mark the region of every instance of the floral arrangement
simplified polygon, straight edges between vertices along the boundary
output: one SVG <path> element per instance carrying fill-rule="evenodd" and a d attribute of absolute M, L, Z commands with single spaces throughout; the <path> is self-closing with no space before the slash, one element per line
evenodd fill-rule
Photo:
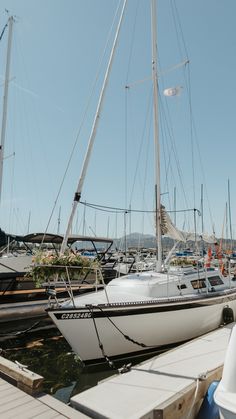
<path fill-rule="evenodd" d="M 36 286 L 40 287 L 43 282 L 54 280 L 67 280 L 67 273 L 68 273 L 70 280 L 79 280 L 90 270 L 98 269 L 99 267 L 98 261 L 91 260 L 90 258 L 79 255 L 81 254 L 76 254 L 71 251 L 68 251 L 63 254 L 58 254 L 52 251 L 39 251 L 33 256 L 32 260 L 32 264 L 27 274 L 29 276 L 36 282 Z"/>
<path fill-rule="evenodd" d="M 193 263 L 193 261 L 191 261 L 186 258 L 174 258 L 170 261 L 170 265 L 173 266 L 183 266 L 192 265 Z"/>

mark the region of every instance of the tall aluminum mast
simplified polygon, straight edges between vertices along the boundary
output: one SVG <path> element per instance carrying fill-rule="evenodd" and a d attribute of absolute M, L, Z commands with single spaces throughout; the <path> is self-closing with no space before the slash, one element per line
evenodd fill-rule
<path fill-rule="evenodd" d="M 10 69 L 11 51 L 12 39 L 13 25 L 14 19 L 12 15 L 8 20 L 8 25 L 9 27 L 8 32 L 7 55 L 5 74 L 4 89 L 3 104 L 2 125 L 1 129 L 0 148 L 0 203 L 1 201 L 2 190 L 3 172 L 4 149 L 5 142 L 6 130 L 7 115 L 8 95 L 9 79 Z"/>
<path fill-rule="evenodd" d="M 110 56 L 101 91 L 97 108 L 93 124 L 85 157 L 77 189 L 75 193 L 72 209 L 68 223 L 66 231 L 61 247 L 61 253 L 64 253 L 67 243 L 68 237 L 70 233 L 72 225 L 73 220 L 77 206 L 80 200 L 85 177 L 87 170 L 95 138 L 99 121 L 103 103 L 112 65 L 119 34 L 123 18 L 127 0 L 124 0 L 120 18 L 119 20 L 117 29 Z"/>
<path fill-rule="evenodd" d="M 153 104 L 154 134 L 155 158 L 155 190 L 156 218 L 155 222 L 156 228 L 157 259 L 156 268 L 157 272 L 161 272 L 162 260 L 162 253 L 161 230 L 161 203 L 160 198 L 161 194 L 160 187 L 160 153 L 159 136 L 158 113 L 158 87 L 157 64 L 157 30 L 156 7 L 156 0 L 152 0 L 151 14 L 152 26 L 152 70 L 153 92 Z"/>

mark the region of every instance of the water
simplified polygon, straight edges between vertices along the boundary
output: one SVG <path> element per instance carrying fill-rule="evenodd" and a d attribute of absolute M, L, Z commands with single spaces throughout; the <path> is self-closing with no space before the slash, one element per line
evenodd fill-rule
<path fill-rule="evenodd" d="M 28 369 L 44 377 L 44 382 L 43 391 L 68 404 L 71 397 L 94 386 L 100 381 L 108 377 L 118 373 L 118 369 L 126 362 L 124 360 L 115 363 L 117 369 L 112 369 L 105 363 L 98 366 L 85 366 L 75 354 L 71 350 L 70 346 L 57 329 L 51 322 L 39 328 L 42 323 L 33 321 L 30 327 L 23 322 L 14 323 L 14 331 L 15 335 L 9 335 L 9 330 L 1 324 L 0 342 L 1 355 L 14 362 L 16 360 L 21 363 L 28 366 Z M 134 360 L 126 360 L 134 365 L 146 359 L 152 355 L 139 357 Z M 24 327 L 27 332 L 18 334 L 17 330 L 23 331 Z M 38 330 L 34 330 L 35 326 L 38 326 Z"/>
<path fill-rule="evenodd" d="M 96 385 L 99 381 L 108 377 L 117 372 L 106 365 L 90 367 L 85 367 L 75 354 L 71 350 L 70 346 L 55 327 L 45 329 L 36 331 L 13 337 L 5 338 L 0 342 L 0 346 L 2 349 L 2 356 L 12 361 L 16 360 L 21 363 L 27 365 L 30 370 L 44 377 L 44 384 L 43 391 L 53 396 L 66 403 L 69 402 L 70 397 Z"/>

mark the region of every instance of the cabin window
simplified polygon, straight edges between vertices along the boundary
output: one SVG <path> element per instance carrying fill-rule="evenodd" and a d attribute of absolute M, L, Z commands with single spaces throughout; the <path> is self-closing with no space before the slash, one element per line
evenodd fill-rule
<path fill-rule="evenodd" d="M 204 280 L 194 280 L 192 281 L 191 282 L 192 286 L 195 290 L 196 289 L 206 288 L 206 284 Z"/>
<path fill-rule="evenodd" d="M 212 286 L 222 285 L 223 283 L 222 279 L 218 276 L 213 276 L 215 277 L 208 278 L 209 282 L 211 285 Z"/>
<path fill-rule="evenodd" d="M 180 284 L 182 285 L 177 285 L 177 287 L 179 290 L 186 289 L 187 288 L 186 284 Z"/>

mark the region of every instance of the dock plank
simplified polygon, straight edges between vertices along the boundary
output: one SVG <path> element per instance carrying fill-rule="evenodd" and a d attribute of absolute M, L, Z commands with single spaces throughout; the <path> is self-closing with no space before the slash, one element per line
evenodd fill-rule
<path fill-rule="evenodd" d="M 33 402 L 21 407 L 21 409 L 18 409 L 17 415 L 17 419 L 30 419 L 36 417 L 38 417 L 38 415 L 42 415 L 46 416 L 46 414 L 52 415 L 48 417 L 53 418 L 58 414 L 56 412 L 51 410 L 46 406 L 42 404 L 38 403 L 34 403 L 38 401 L 37 400 L 33 400 Z"/>
<path fill-rule="evenodd" d="M 40 419 L 60 419 L 64 418 L 75 419 L 82 419 L 87 418 L 87 416 L 64 404 L 51 396 L 42 394 L 37 397 L 34 397 L 26 393 L 22 390 L 5 381 L 4 379 L 0 378 L 0 419 L 30 419 L 35 418 Z"/>
<path fill-rule="evenodd" d="M 50 413 L 39 415 L 38 414 L 36 419 L 64 419 L 69 417 L 65 417 L 64 415 L 58 415 L 55 411 L 54 414 L 55 415 L 51 416 L 51 411 Z M 23 417 L 19 419 L 24 419 L 24 417 Z"/>
<path fill-rule="evenodd" d="M 27 419 L 32 418 L 37 415 L 38 412 L 42 413 L 42 412 L 46 411 L 44 410 L 39 411 L 38 407 L 42 407 L 40 406 L 35 406 L 34 400 L 30 400 L 32 401 L 27 401 L 21 405 L 19 406 L 15 406 L 15 408 L 13 409 L 9 409 L 8 411 L 4 412 L 4 419 L 13 419 L 17 417 L 17 419 L 25 417 L 23 418 Z M 0 416 L 1 418 L 1 413 Z"/>
<path fill-rule="evenodd" d="M 13 394 L 17 394 L 17 390 L 13 391 L 15 390 L 13 389 L 8 386 L 9 387 L 5 387 L 4 386 L 3 391 L 1 387 L 0 390 L 1 398 L 5 400 L 5 396 L 6 397 L 9 395 Z"/>
<path fill-rule="evenodd" d="M 0 414 L 4 413 L 5 412 L 14 408 L 19 408 L 22 404 L 26 404 L 29 400 L 26 394 L 21 394 L 17 392 L 18 393 L 13 393 L 9 395 L 2 401 L 1 400 L 0 409 Z"/>
<path fill-rule="evenodd" d="M 51 410 L 50 412 L 45 413 L 38 415 L 37 414 L 37 419 L 58 419 L 67 418 L 64 415 L 60 414 L 59 414 L 56 412 Z M 23 417 L 19 419 L 24 419 L 24 417 Z M 67 417 L 68 419 L 68 416 Z M 69 417 L 70 419 L 70 416 Z"/>
<path fill-rule="evenodd" d="M 46 404 L 55 410 L 65 415 L 65 417 L 69 417 L 71 419 L 83 419 L 87 418 L 87 416 L 80 412 L 68 406 L 55 398 L 52 397 L 46 394 L 42 394 L 44 395 L 38 396 L 38 400 Z"/>
<path fill-rule="evenodd" d="M 0 391 L 4 391 L 2 390 L 9 388 L 9 383 L 0 378 Z"/>

